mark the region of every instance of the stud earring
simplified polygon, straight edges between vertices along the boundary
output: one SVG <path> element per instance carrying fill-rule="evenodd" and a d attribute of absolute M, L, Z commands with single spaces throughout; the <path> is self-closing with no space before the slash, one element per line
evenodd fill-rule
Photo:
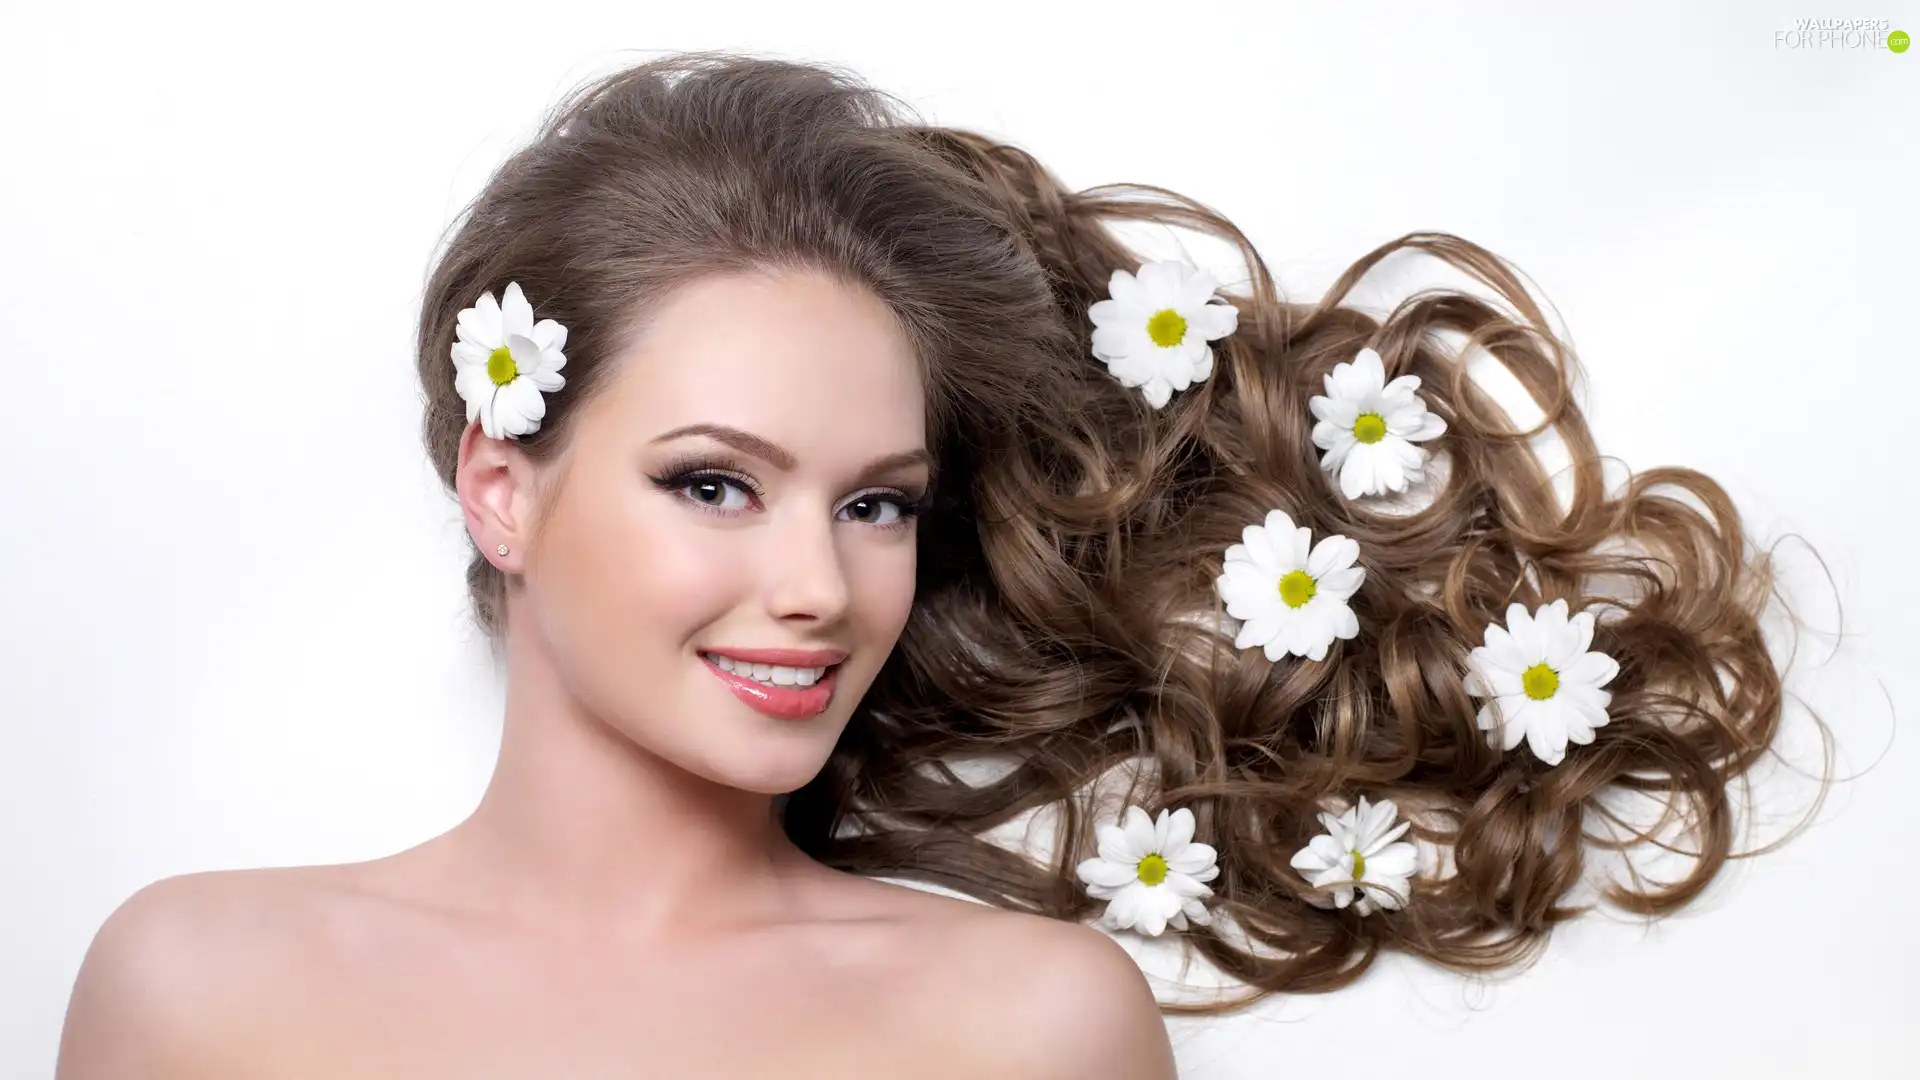
<path fill-rule="evenodd" d="M 509 554 L 509 546 L 503 543 L 499 545 L 496 549 L 498 555 L 503 557 Z"/>

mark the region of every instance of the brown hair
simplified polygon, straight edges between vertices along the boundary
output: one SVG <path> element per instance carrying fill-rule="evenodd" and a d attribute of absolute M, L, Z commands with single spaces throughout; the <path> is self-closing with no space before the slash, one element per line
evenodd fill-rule
<path fill-rule="evenodd" d="M 516 280 L 540 314 L 569 326 L 567 384 L 523 449 L 543 461 L 565 444 L 573 404 L 607 383 L 614 349 L 660 299 L 700 274 L 809 268 L 870 289 L 898 315 L 925 365 L 938 473 L 933 511 L 922 521 L 916 603 L 904 634 L 825 767 L 782 810 L 787 833 L 816 859 L 847 870 L 926 880 L 1007 906 L 1077 920 L 1097 909 L 1073 874 L 1093 832 L 1083 790 L 1114 766 L 1145 756 L 1132 802 L 1191 807 L 1221 863 L 1212 908 L 1231 917 L 1188 940 L 1253 992 L 1326 990 L 1352 981 L 1384 946 L 1469 970 L 1523 961 L 1565 917 L 1601 824 L 1630 827 L 1605 793 L 1647 792 L 1666 802 L 1698 856 L 1672 883 L 1612 884 L 1606 897 L 1638 913 L 1665 913 L 1697 895 L 1734 851 L 1732 784 L 1774 743 L 1783 691 L 1758 621 L 1772 594 L 1768 556 L 1746 549 L 1739 516 L 1720 485 L 1690 469 L 1653 469 L 1609 495 L 1595 444 L 1570 392 L 1578 367 L 1507 263 L 1447 234 L 1412 233 L 1365 255 L 1316 304 L 1285 303 L 1248 239 L 1218 212 L 1164 189 L 1126 185 L 1070 193 L 1027 152 L 973 133 L 923 124 L 896 100 L 833 68 L 702 52 L 650 61 L 584 85 L 497 172 L 469 208 L 428 282 L 417 341 L 428 453 L 451 489 L 465 416 L 448 357 L 458 310 Z M 1251 279 L 1212 375 L 1155 411 L 1091 357 L 1088 306 L 1105 297 L 1111 273 L 1143 262 L 1107 226 L 1129 219 L 1198 230 L 1238 245 Z M 1608 725 L 1556 767 L 1490 748 L 1462 682 L 1468 651 L 1515 600 L 1531 606 L 1561 598 L 1601 616 L 1592 647 L 1619 661 Z M 1270 662 L 1191 617 L 1220 614 L 1213 586 L 1225 549 L 1275 507 L 1314 532 L 1355 538 L 1368 577 L 1352 603 L 1362 631 L 1318 661 Z M 1430 506 L 1399 514 L 1343 498 L 1320 466 L 1308 405 L 1327 372 L 1369 345 L 1392 376 L 1413 374 L 1449 430 L 1434 444 L 1451 466 Z M 1404 911 L 1323 910 L 1288 858 L 1319 830 L 1318 811 L 1361 794 L 1396 800 L 1419 838 L 1450 852 L 1449 872 L 1417 878 Z M 1444 259 L 1503 297 L 1510 311 L 1461 290 L 1427 290 L 1378 319 L 1341 303 L 1371 267 L 1401 248 Z M 1510 369 L 1546 415 L 1522 431 L 1469 379 L 1450 332 Z M 1059 807 L 1054 863 L 1042 867 L 977 835 L 1025 810 Z M 476 552 L 468 573 L 480 625 L 497 636 L 505 620 L 502 576 Z M 1570 451 L 1571 509 L 1563 508 L 1527 439 L 1552 427 Z M 1015 755 L 1012 772 L 976 786 L 934 763 L 988 753 Z"/>

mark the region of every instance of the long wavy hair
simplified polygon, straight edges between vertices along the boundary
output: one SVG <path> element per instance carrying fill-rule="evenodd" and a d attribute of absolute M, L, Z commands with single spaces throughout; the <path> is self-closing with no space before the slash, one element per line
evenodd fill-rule
<path fill-rule="evenodd" d="M 1015 909 L 1078 920 L 1096 910 L 1073 871 L 1092 846 L 1094 781 L 1129 763 L 1127 803 L 1190 807 L 1219 860 L 1213 926 L 1188 931 L 1189 943 L 1250 991 L 1235 1001 L 1162 1005 L 1171 1012 L 1216 1012 L 1276 991 L 1324 991 L 1354 980 L 1385 947 L 1462 970 L 1522 963 L 1577 906 L 1568 901 L 1597 848 L 1682 843 L 1696 857 L 1674 881 L 1613 881 L 1603 896 L 1635 913 L 1662 914 L 1694 898 L 1735 852 L 1735 784 L 1774 744 L 1784 696 L 1760 626 L 1773 591 L 1768 554 L 1749 548 L 1727 492 L 1698 471 L 1643 471 L 1609 494 L 1597 448 L 1571 392 L 1578 366 L 1507 263 L 1471 242 L 1443 233 L 1410 233 L 1363 256 L 1314 304 L 1287 303 L 1249 240 L 1220 213 L 1165 189 L 1131 184 L 1070 192 L 1028 152 L 978 134 L 921 123 L 910 108 L 840 69 L 735 54 L 691 53 L 653 60 L 586 83 L 561 102 L 467 208 L 429 276 L 417 335 L 426 449 L 451 492 L 465 414 L 447 358 L 459 309 L 516 280 L 538 311 L 569 326 L 567 384 L 522 450 L 548 461 L 566 441 L 577 403 L 608 383 L 611 355 L 662 297 L 704 273 L 807 268 L 871 290 L 897 315 L 922 361 L 938 469 L 933 510 L 921 523 L 916 603 L 901 638 L 823 770 L 780 810 L 787 834 L 817 860 L 853 872 L 926 881 Z M 1110 274 L 1144 262 L 1108 226 L 1130 220 L 1193 230 L 1237 244 L 1248 270 L 1236 332 L 1218 342 L 1215 373 L 1155 411 L 1091 357 L 1088 306 L 1106 296 Z M 1462 683 L 1468 652 L 1508 606 L 1561 600 L 1600 616 L 1592 647 L 1618 660 L 1608 725 L 1556 767 L 1490 748 Z M 1362 631 L 1318 661 L 1271 662 L 1222 633 L 1214 585 L 1226 548 L 1275 507 L 1314 532 L 1357 539 L 1366 583 L 1351 603 Z M 1332 367 L 1371 345 L 1390 377 L 1413 373 L 1448 432 L 1431 445 L 1450 466 L 1430 503 L 1408 514 L 1345 499 L 1318 462 L 1308 402 Z M 1289 857 L 1319 831 L 1318 812 L 1361 796 L 1394 800 L 1447 865 L 1416 880 L 1404 910 L 1323 909 Z M 1457 289 L 1421 291 L 1379 318 L 1342 303 L 1370 268 L 1402 248 L 1445 260 L 1496 293 L 1506 307 Z M 1545 416 L 1523 431 L 1465 373 L 1467 347 L 1485 351 L 1519 380 Z M 980 835 L 1043 806 L 1058 810 L 1049 864 Z M 477 620 L 496 642 L 506 618 L 502 575 L 476 551 L 467 571 Z M 1565 507 L 1528 441 L 1549 428 L 1566 442 L 1571 503 Z M 994 780 L 966 781 L 946 763 L 989 753 L 1016 763 Z M 1632 823 L 1608 794 L 1649 794 L 1668 809 L 1660 823 Z"/>

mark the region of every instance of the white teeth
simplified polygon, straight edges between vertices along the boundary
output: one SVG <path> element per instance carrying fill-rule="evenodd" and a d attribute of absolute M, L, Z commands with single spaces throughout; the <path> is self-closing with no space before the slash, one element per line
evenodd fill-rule
<path fill-rule="evenodd" d="M 798 668 L 775 665 L 747 663 L 715 654 L 703 654 L 721 669 L 773 686 L 813 686 L 824 674 L 827 667 Z"/>

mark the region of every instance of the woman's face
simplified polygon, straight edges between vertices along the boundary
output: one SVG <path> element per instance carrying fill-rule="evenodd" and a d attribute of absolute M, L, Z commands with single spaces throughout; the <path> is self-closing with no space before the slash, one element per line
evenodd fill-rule
<path fill-rule="evenodd" d="M 587 710 L 660 758 L 723 785 L 771 794 L 797 789 L 815 775 L 895 644 L 914 600 L 917 519 L 912 514 L 931 482 L 921 380 L 908 339 L 879 298 L 821 275 L 711 275 L 684 289 L 658 309 L 650 328 L 615 361 L 618 380 L 579 415 L 551 510 L 529 552 L 512 619 L 527 619 L 564 686 Z M 764 657 L 751 669 L 757 651 L 820 652 L 820 657 Z"/>

